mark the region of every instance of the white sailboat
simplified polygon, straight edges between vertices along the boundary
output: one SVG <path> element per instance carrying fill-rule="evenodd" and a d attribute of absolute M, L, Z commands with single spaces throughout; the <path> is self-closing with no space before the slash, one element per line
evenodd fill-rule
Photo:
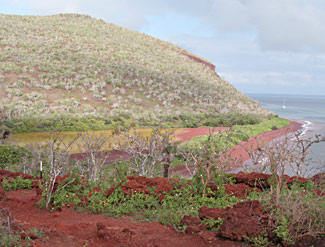
<path fill-rule="evenodd" d="M 285 96 L 284 98 L 282 108 L 283 109 L 285 110 L 286 109 L 285 100 Z"/>

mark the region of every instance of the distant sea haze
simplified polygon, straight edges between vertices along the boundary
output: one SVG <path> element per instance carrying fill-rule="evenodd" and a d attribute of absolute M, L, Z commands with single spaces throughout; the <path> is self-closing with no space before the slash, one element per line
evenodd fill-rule
<path fill-rule="evenodd" d="M 306 138 L 314 136 L 318 134 L 325 136 L 325 96 L 317 95 L 295 95 L 273 94 L 256 94 L 248 93 L 247 95 L 260 102 L 263 107 L 272 111 L 280 117 L 297 121 L 303 123 L 303 134 Z M 311 176 L 319 172 L 325 172 L 325 143 L 320 143 L 313 146 L 309 156 L 312 160 L 309 168 L 312 167 L 311 171 L 306 172 L 306 176 Z M 288 175 L 294 175 L 291 171 L 287 171 Z"/>

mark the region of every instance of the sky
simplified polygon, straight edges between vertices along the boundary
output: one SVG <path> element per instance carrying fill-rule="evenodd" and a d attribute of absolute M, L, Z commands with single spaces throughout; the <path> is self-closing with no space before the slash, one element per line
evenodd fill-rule
<path fill-rule="evenodd" d="M 244 93 L 308 94 L 313 95 L 325 95 L 325 0 L 178 0 L 34 0 L 0 0 L 0 14 L 36 15 L 49 15 L 61 13 L 77 13 L 84 14 L 137 31 L 142 32 L 160 39 L 171 42 L 207 59 L 216 65 L 216 72 Z"/>

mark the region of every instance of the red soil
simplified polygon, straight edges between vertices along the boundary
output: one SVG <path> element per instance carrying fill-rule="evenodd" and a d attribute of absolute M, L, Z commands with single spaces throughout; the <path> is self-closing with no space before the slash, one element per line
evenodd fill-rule
<path fill-rule="evenodd" d="M 22 238 L 28 236 L 32 239 L 31 246 L 105 246 L 109 247 L 126 246 L 184 246 L 188 247 L 201 246 L 211 246 L 212 241 L 214 246 L 242 246 L 242 243 L 224 239 L 218 237 L 213 233 L 203 231 L 198 234 L 184 234 L 177 232 L 171 227 L 163 226 L 157 222 L 145 223 L 141 223 L 134 220 L 125 218 L 123 219 L 112 218 L 97 214 L 80 213 L 70 210 L 67 206 L 63 206 L 61 211 L 52 213 L 43 209 L 37 208 L 36 203 L 40 198 L 37 188 L 30 190 L 21 190 L 9 192 L 3 191 L 0 186 L 1 196 L 0 209 L 6 209 L 10 214 L 13 220 L 12 224 L 15 230 L 20 230 Z M 155 187 L 156 194 L 170 191 L 173 187 L 176 181 L 163 178 L 154 178 L 152 179 L 139 176 L 130 176 L 127 183 L 122 187 L 122 191 L 126 193 L 147 192 L 149 187 Z M 27 232 L 34 228 L 41 229 L 45 232 L 43 237 L 38 239 L 36 235 Z M 7 177 L 13 177 L 16 175 L 5 171 L 0 171 Z M 110 189 L 107 193 L 109 197 Z M 92 196 L 91 193 L 87 196 Z"/>
<path fill-rule="evenodd" d="M 79 213 L 66 208 L 59 212 L 51 213 L 43 209 L 36 208 L 35 204 L 38 198 L 34 189 L 30 191 L 24 191 L 6 192 L 7 201 L 1 202 L 1 208 L 5 207 L 8 208 L 15 222 L 22 225 L 26 229 L 36 228 L 45 230 L 45 234 L 48 238 L 37 239 L 33 241 L 34 246 L 72 246 L 103 246 L 107 247 L 128 246 L 185 246 L 189 247 L 193 246 L 206 246 L 204 239 L 197 235 L 185 235 L 178 233 L 171 227 L 167 227 L 162 225 L 157 222 L 147 223 L 141 223 L 133 220 L 112 218 L 96 214 L 90 215 L 87 213 Z M 221 240 L 220 244 L 214 246 L 225 246 Z"/>
<path fill-rule="evenodd" d="M 200 219 L 187 218 L 183 221 L 194 221 L 192 225 L 188 222 L 188 234 L 177 233 L 172 227 L 164 226 L 156 222 L 146 223 L 141 223 L 131 219 L 120 219 L 102 216 L 97 214 L 79 213 L 64 206 L 62 211 L 53 213 L 37 207 L 36 203 L 40 198 L 38 183 L 34 183 L 34 188 L 30 190 L 20 190 L 12 192 L 3 191 L 0 185 L 0 209 L 7 209 L 11 214 L 15 228 L 26 232 L 34 228 L 41 229 L 46 232 L 41 239 L 35 239 L 31 241 L 32 246 L 106 246 L 110 247 L 125 246 L 184 246 L 188 247 L 201 246 L 242 246 L 244 242 L 236 242 L 242 239 L 243 234 L 252 236 L 260 231 L 267 217 L 262 213 L 260 205 L 256 202 L 244 203 L 234 207 L 221 210 L 204 208 L 200 210 Z M 123 193 L 134 193 L 138 191 L 147 192 L 149 187 L 155 186 L 157 194 L 170 191 L 176 180 L 170 180 L 162 178 L 149 179 L 137 176 L 131 176 L 128 181 L 122 188 Z M 265 184 L 260 185 L 266 187 L 267 178 L 260 174 L 249 175 L 239 174 L 233 176 L 237 183 L 226 188 L 227 193 L 242 198 L 252 190 L 252 186 L 256 184 L 256 179 L 261 177 Z M 224 218 L 224 224 L 217 233 L 205 231 L 206 226 L 199 223 L 202 219 L 215 216 L 207 216 L 209 210 L 218 213 L 218 217 Z M 290 126 L 279 130 L 264 133 L 258 136 L 258 140 L 269 141 L 299 129 L 301 125 L 295 122 L 291 122 Z M 248 142 L 244 142 L 230 150 L 232 156 L 243 160 L 249 159 L 243 146 L 257 148 L 252 137 Z M 199 128 L 197 129 L 185 129 L 183 133 L 176 135 L 182 142 L 197 135 L 209 134 L 209 128 Z M 20 175 L 24 178 L 32 178 L 32 177 L 0 170 L 0 181 L 4 176 L 13 177 Z M 115 188 L 107 192 L 108 197 Z M 221 131 L 228 128 L 217 128 Z M 288 177 L 288 182 L 293 179 Z M 192 231 L 198 233 L 192 235 Z M 36 235 L 30 235 L 32 239 Z"/>
<path fill-rule="evenodd" d="M 216 127 L 212 128 L 208 127 L 201 127 L 197 128 L 182 128 L 182 132 L 180 133 L 175 133 L 174 136 L 181 142 L 187 141 L 192 139 L 197 136 L 202 136 L 210 134 L 215 134 L 219 132 L 224 131 L 229 129 L 229 127 Z"/>
<path fill-rule="evenodd" d="M 32 239 L 31 246 L 100 246 L 114 247 L 121 246 L 182 246 L 186 247 L 203 246 L 243 246 L 243 236 L 253 237 L 261 233 L 269 219 L 258 201 L 241 202 L 233 206 L 222 209 L 202 207 L 199 211 L 200 218 L 190 216 L 186 216 L 182 219 L 181 224 L 187 225 L 186 234 L 178 233 L 171 227 L 163 226 L 157 222 L 141 223 L 133 219 L 123 218 L 112 218 L 97 214 L 79 213 L 63 206 L 61 211 L 52 213 L 36 206 L 36 202 L 41 198 L 37 187 L 30 190 L 20 190 L 11 192 L 3 191 L 0 185 L 0 209 L 0 213 L 10 213 L 13 220 L 12 229 L 20 231 L 22 237 L 28 236 Z M 125 184 L 120 186 L 125 194 L 141 192 L 147 193 L 154 186 L 156 195 L 167 193 L 176 185 L 177 180 L 162 178 L 149 178 L 138 176 L 129 176 Z M 253 173 L 255 174 L 245 174 L 233 175 L 235 180 L 236 184 L 226 187 L 227 193 L 242 198 L 251 190 L 256 179 L 263 178 L 263 174 Z M 210 218 L 216 219 L 223 218 L 223 224 L 217 232 L 207 232 L 207 226 L 201 221 Z M 45 232 L 43 237 L 39 238 L 34 234 L 27 232 L 34 228 L 41 229 Z M 17 175 L 0 169 L 1 174 L 8 177 L 13 177 Z M 109 191 L 105 192 L 108 198 L 116 187 L 112 187 Z M 309 246 L 310 241 L 316 241 L 312 239 L 303 246 Z M 288 177 L 287 181 L 292 182 L 293 178 Z M 64 180 L 65 176 L 57 180 Z M 88 198 L 93 195 L 89 192 Z M 93 190 L 100 191 L 98 187 Z M 312 180 L 316 180 L 316 175 Z M 211 188 L 219 189 L 212 186 Z"/>

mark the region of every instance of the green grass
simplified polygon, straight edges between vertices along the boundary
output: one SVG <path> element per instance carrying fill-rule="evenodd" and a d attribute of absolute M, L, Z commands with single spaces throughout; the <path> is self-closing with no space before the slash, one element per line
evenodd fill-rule
<path fill-rule="evenodd" d="M 289 125 L 290 122 L 288 120 L 276 117 L 271 118 L 263 121 L 257 124 L 253 125 L 243 125 L 241 126 L 237 125 L 233 126 L 232 131 L 228 131 L 222 132 L 216 135 L 213 135 L 214 139 L 215 147 L 221 151 L 226 148 L 227 141 L 229 141 L 228 148 L 230 148 L 234 146 L 242 141 L 247 141 L 251 136 L 255 136 L 264 132 L 270 131 L 276 128 L 278 129 Z M 182 143 L 180 147 L 186 149 L 191 149 L 195 150 L 203 146 L 204 143 L 208 140 L 209 136 L 198 136 L 189 141 Z M 228 140 L 227 135 L 231 136 Z"/>

